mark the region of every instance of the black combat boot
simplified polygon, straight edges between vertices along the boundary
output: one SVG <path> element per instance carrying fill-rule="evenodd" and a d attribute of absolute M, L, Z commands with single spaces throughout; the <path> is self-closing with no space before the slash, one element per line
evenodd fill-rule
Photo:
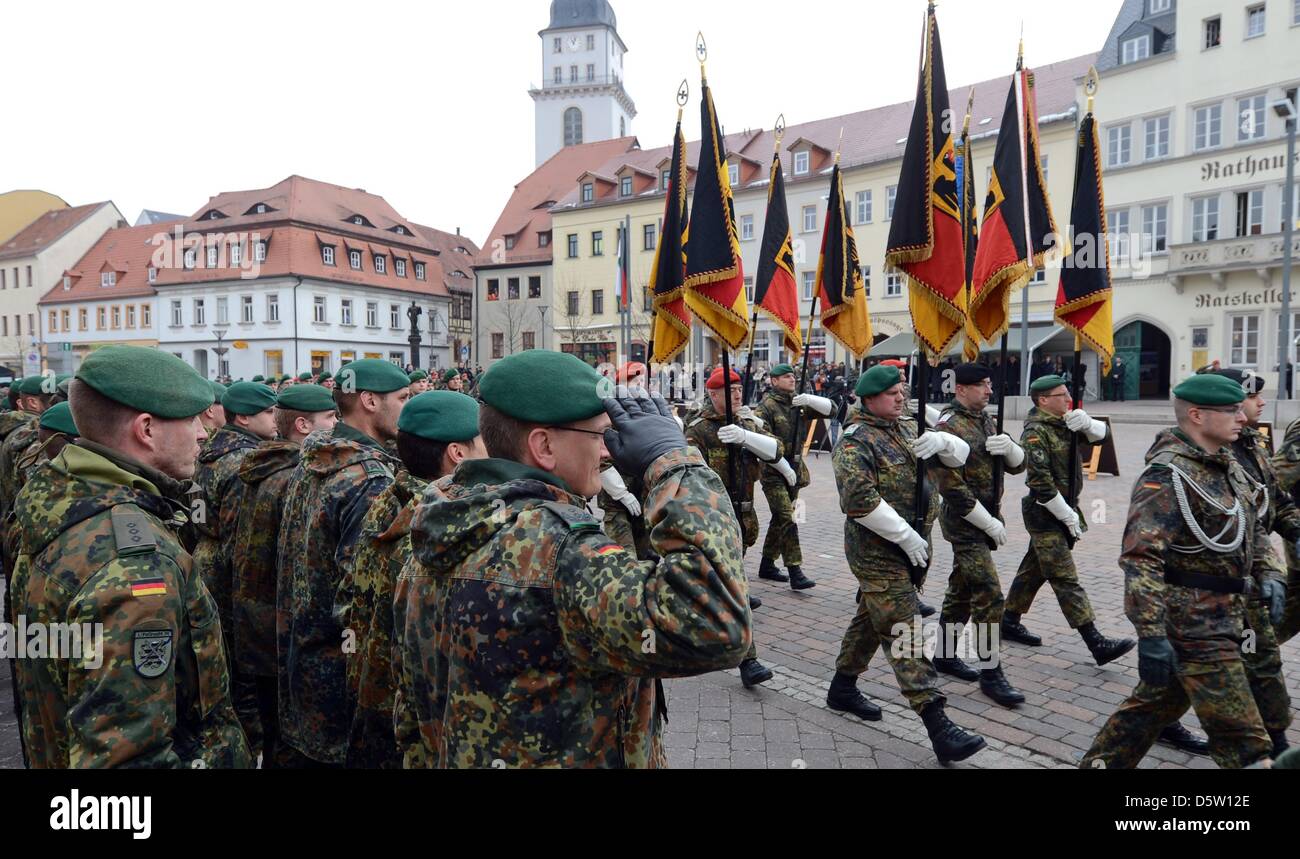
<path fill-rule="evenodd" d="M 1273 758 L 1275 759 L 1279 757 L 1290 748 L 1285 729 L 1278 731 L 1268 731 L 1273 743 Z"/>
<path fill-rule="evenodd" d="M 751 594 L 749 596 L 749 606 L 752 611 L 761 608 L 763 604 L 759 598 Z"/>
<path fill-rule="evenodd" d="M 772 671 L 763 665 L 756 659 L 748 659 L 740 664 L 740 671 L 742 682 L 745 688 L 751 688 L 766 682 L 774 677 Z"/>
<path fill-rule="evenodd" d="M 1023 644 L 1030 647 L 1040 647 L 1042 643 L 1042 638 L 1031 633 L 1023 625 L 1019 614 L 1005 611 L 1001 626 L 1001 636 L 1005 639 Z"/>
<path fill-rule="evenodd" d="M 922 618 L 929 618 L 937 613 L 936 609 L 924 603 L 918 596 L 918 607 L 919 613 Z"/>
<path fill-rule="evenodd" d="M 935 701 L 924 709 L 921 715 L 937 757 L 941 764 L 964 761 L 987 746 L 985 740 L 978 735 L 966 732 L 949 720 L 944 710 L 944 704 Z"/>
<path fill-rule="evenodd" d="M 1158 735 L 1157 742 L 1172 747 L 1190 754 L 1203 755 L 1209 755 L 1209 745 L 1207 740 L 1197 737 L 1179 723 L 1175 722 L 1168 726 Z"/>
<path fill-rule="evenodd" d="M 1132 639 L 1108 639 L 1101 635 L 1094 624 L 1087 624 L 1078 630 L 1093 656 L 1098 666 L 1103 666 L 1121 657 L 1136 647 L 1136 641 Z"/>
<path fill-rule="evenodd" d="M 882 717 L 882 710 L 863 695 L 857 688 L 857 677 L 836 672 L 827 696 L 827 705 L 831 710 L 850 713 L 865 721 L 880 721 Z"/>
<path fill-rule="evenodd" d="M 981 691 L 995 702 L 1004 707 L 1013 708 L 1025 703 L 1025 696 L 1011 686 L 1000 666 L 998 668 L 980 671 L 979 683 Z"/>
<path fill-rule="evenodd" d="M 948 636 L 949 623 L 941 615 L 939 623 L 939 637 L 935 657 L 932 662 L 937 672 L 968 682 L 980 679 L 980 672 L 965 663 L 955 655 L 955 651 L 949 649 L 950 642 Z"/>
<path fill-rule="evenodd" d="M 781 572 L 779 568 L 773 560 L 764 557 L 761 561 L 759 571 L 759 578 L 763 580 L 775 582 L 784 583 L 791 579 Z"/>
<path fill-rule="evenodd" d="M 791 565 L 787 567 L 789 574 L 789 581 L 792 589 L 797 591 L 810 589 L 816 587 L 816 583 L 804 575 L 800 566 L 795 565 Z"/>

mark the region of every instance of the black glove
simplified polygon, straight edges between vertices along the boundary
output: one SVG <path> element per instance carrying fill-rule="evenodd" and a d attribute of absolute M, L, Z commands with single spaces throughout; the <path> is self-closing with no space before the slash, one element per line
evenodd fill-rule
<path fill-rule="evenodd" d="M 1287 596 L 1287 589 L 1284 583 L 1274 580 L 1266 580 L 1261 587 L 1261 598 L 1267 608 L 1270 622 L 1274 627 L 1281 623 L 1284 613 Z"/>
<path fill-rule="evenodd" d="M 663 455 L 686 448 L 687 444 L 683 433 L 666 402 L 659 395 L 632 397 L 625 388 L 619 387 L 618 397 L 604 400 L 603 405 L 612 422 L 612 428 L 605 431 L 605 444 L 616 465 L 624 473 L 643 478 L 651 465 Z"/>
<path fill-rule="evenodd" d="M 1144 638 L 1139 641 L 1139 675 L 1141 680 L 1150 686 L 1163 688 L 1169 686 L 1174 680 L 1178 664 L 1177 658 L 1173 648 L 1167 638 Z"/>

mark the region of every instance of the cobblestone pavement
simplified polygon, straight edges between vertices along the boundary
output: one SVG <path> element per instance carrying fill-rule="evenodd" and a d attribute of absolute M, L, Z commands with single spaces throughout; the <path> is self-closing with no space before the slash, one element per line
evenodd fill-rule
<path fill-rule="evenodd" d="M 761 541 L 745 559 L 753 590 L 765 603 L 754 615 L 760 658 L 777 676 L 763 687 L 745 691 L 735 670 L 666 683 L 669 700 L 667 745 L 670 764 L 680 768 L 938 768 L 919 718 L 907 708 L 882 654 L 878 654 L 859 685 L 884 711 L 884 721 L 869 724 L 827 709 L 824 702 L 842 635 L 853 613 L 856 584 L 843 554 L 843 524 L 828 454 L 808 459 L 814 484 L 802 493 L 807 516 L 801 530 L 805 572 L 818 581 L 817 588 L 796 594 L 786 586 L 757 580 Z M 952 720 L 986 737 L 989 748 L 959 766 L 979 768 L 1073 767 L 1108 716 L 1137 684 L 1136 653 L 1099 670 L 1079 637 L 1067 626 L 1049 588 L 1045 587 L 1023 622 L 1045 640 L 1039 649 L 1004 643 L 1004 664 L 1009 681 L 1027 695 L 1027 703 L 1014 711 L 999 707 L 978 692 L 977 685 L 940 677 Z M 1123 614 L 1123 578 L 1116 563 L 1127 511 L 1128 495 L 1156 427 L 1120 424 L 1116 431 L 1121 478 L 1102 476 L 1085 486 L 1082 507 L 1090 519 L 1090 530 L 1074 554 L 1103 634 L 1131 637 L 1133 629 Z M 1005 592 L 1029 543 L 1018 516 L 1024 478 L 1009 477 L 1006 504 L 1010 541 L 997 555 Z M 0 767 L 20 766 L 6 660 L 0 662 Z M 925 602 L 940 607 L 951 562 L 951 549 L 938 537 L 933 570 L 925 591 Z M 1212 761 L 1156 745 L 1143 763 L 1145 767 L 1213 768 Z M 1293 696 L 1300 695 L 1300 643 L 1284 648 L 1287 677 Z M 761 523 L 767 521 L 766 503 L 758 492 Z M 1194 714 L 1187 714 L 1183 723 L 1199 731 Z M 1017 438 L 1021 427 L 1009 422 L 1008 431 Z M 1292 730 L 1292 743 L 1300 743 L 1300 731 Z M 1093 413 L 1106 414 L 1099 403 Z"/>

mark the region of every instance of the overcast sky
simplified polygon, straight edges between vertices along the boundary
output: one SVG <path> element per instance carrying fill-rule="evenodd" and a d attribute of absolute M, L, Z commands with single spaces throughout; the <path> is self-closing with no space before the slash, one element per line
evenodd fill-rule
<path fill-rule="evenodd" d="M 190 215 L 218 192 L 267 187 L 294 173 L 379 194 L 410 220 L 484 239 L 515 184 L 534 169 L 534 106 L 526 91 L 543 80 L 540 31 L 549 21 L 549 0 L 478 0 L 470 3 L 366 2 L 62 2 L 1 2 L 0 105 L 7 120 L 0 135 L 0 191 L 34 187 L 60 195 L 72 205 L 112 199 L 132 223 L 143 207 Z M 923 0 L 754 0 L 740 4 L 715 0 L 612 0 L 626 45 L 625 84 L 640 111 L 631 128 L 646 149 L 671 142 L 679 81 L 687 77 L 698 97 L 700 72 L 694 58 L 695 33 L 703 29 L 710 49 L 708 72 L 721 119 L 728 130 L 769 127 L 782 111 L 790 124 L 912 99 L 925 5 Z M 1036 66 L 1100 50 L 1122 0 L 948 0 L 937 7 L 951 87 L 1011 73 L 1022 19 L 1028 65 Z M 687 108 L 686 133 L 698 137 L 698 104 Z"/>

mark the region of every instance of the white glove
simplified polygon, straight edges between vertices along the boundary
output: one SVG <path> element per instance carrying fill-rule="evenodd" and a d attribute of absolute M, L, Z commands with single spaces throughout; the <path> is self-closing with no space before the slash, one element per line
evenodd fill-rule
<path fill-rule="evenodd" d="M 1081 538 L 1083 533 L 1076 513 L 1059 492 L 1049 503 L 1040 505 L 1046 508 L 1050 513 L 1067 527 L 1072 538 L 1077 539 Z"/>
<path fill-rule="evenodd" d="M 1005 525 L 995 518 L 977 501 L 974 509 L 963 518 L 974 527 L 984 532 L 995 541 L 996 545 L 1001 546 L 1005 545 L 1008 539 Z"/>
<path fill-rule="evenodd" d="M 753 410 L 750 406 L 743 406 L 735 413 L 737 420 L 748 420 L 757 424 L 760 428 L 765 427 L 765 422 Z"/>
<path fill-rule="evenodd" d="M 1073 432 L 1083 432 L 1090 442 L 1096 443 L 1105 439 L 1107 433 L 1105 424 L 1095 420 L 1082 409 L 1069 412 L 1065 417 L 1066 426 Z"/>
<path fill-rule="evenodd" d="M 927 426 L 932 429 L 937 427 L 942 416 L 942 412 L 937 408 L 928 404 L 926 407 L 926 418 Z"/>
<path fill-rule="evenodd" d="M 797 486 L 798 482 L 798 476 L 792 467 L 784 458 L 780 458 L 774 463 L 770 463 L 771 467 L 779 473 L 786 481 L 789 487 L 793 488 Z"/>
<path fill-rule="evenodd" d="M 970 446 L 957 436 L 947 433 L 926 432 L 912 443 L 914 453 L 921 461 L 937 456 L 946 467 L 957 468 L 965 465 L 970 452 Z"/>
<path fill-rule="evenodd" d="M 828 417 L 832 415 L 835 409 L 835 405 L 833 401 L 829 399 L 809 394 L 801 394 L 794 397 L 791 404 L 795 407 L 811 409 L 824 417 Z"/>
<path fill-rule="evenodd" d="M 1025 456 L 1024 450 L 1012 440 L 1009 435 L 1003 434 L 989 437 L 986 443 L 986 449 L 990 455 L 1003 458 L 1010 467 L 1017 468 L 1024 462 Z"/>
<path fill-rule="evenodd" d="M 630 492 L 621 476 L 615 468 L 611 468 L 601 473 L 601 483 L 606 492 L 616 501 L 622 504 L 633 517 L 640 517 L 642 513 L 642 508 L 635 496 Z"/>
<path fill-rule="evenodd" d="M 868 515 L 855 520 L 881 537 L 899 546 L 905 552 L 912 564 L 918 567 L 925 566 L 929 558 L 927 543 L 912 527 L 908 525 L 890 505 L 883 501 Z"/>
<path fill-rule="evenodd" d="M 767 463 L 777 459 L 778 443 L 775 438 L 746 431 L 739 426 L 731 425 L 722 427 L 718 431 L 718 437 L 721 442 L 728 445 L 742 446 Z"/>
<path fill-rule="evenodd" d="M 684 432 L 685 428 L 684 422 L 680 416 L 674 414 L 673 417 L 680 429 Z"/>

